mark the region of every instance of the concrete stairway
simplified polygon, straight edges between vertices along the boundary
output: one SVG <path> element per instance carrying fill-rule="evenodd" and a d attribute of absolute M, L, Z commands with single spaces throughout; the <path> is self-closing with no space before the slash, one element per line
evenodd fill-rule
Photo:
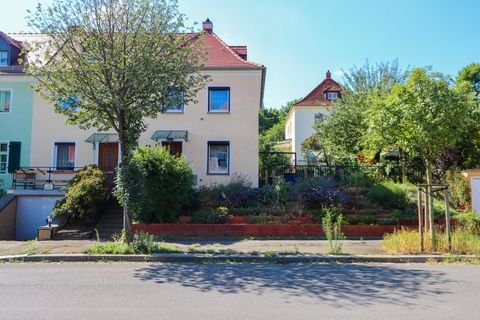
<path fill-rule="evenodd" d="M 105 210 L 100 219 L 96 227 L 99 234 L 100 239 L 105 240 L 111 240 L 114 234 L 120 234 L 122 230 L 123 226 L 123 209 L 118 203 L 115 197 L 113 195 L 108 201 Z"/>

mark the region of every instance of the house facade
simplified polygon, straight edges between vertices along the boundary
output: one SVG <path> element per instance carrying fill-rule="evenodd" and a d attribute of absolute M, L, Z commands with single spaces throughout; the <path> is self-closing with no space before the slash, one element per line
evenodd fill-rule
<path fill-rule="evenodd" d="M 12 180 L 12 172 L 22 166 L 29 166 L 30 156 L 30 149 L 32 133 L 32 115 L 34 94 L 31 88 L 32 79 L 23 73 L 23 66 L 19 64 L 18 60 L 23 49 L 22 44 L 4 33 L 0 32 L 0 189 L 6 189 L 11 186 Z"/>
<path fill-rule="evenodd" d="M 285 125 L 285 137 L 286 141 L 281 145 L 288 151 L 296 154 L 292 157 L 292 162 L 299 164 L 308 164 L 307 155 L 303 154 L 301 148 L 302 143 L 315 133 L 314 126 L 317 121 L 323 121 L 324 117 L 330 113 L 334 101 L 341 97 L 342 88 L 336 81 L 332 79 L 330 71 L 327 71 L 325 79 L 306 96 L 299 102 L 293 105 L 286 118 Z"/>
<path fill-rule="evenodd" d="M 230 46 L 223 42 L 213 31 L 213 24 L 208 20 L 203 23 L 204 41 L 208 54 L 201 73 L 209 75 L 210 80 L 206 87 L 198 93 L 196 104 L 179 105 L 161 114 L 155 119 L 146 119 L 147 129 L 140 137 L 139 145 L 153 145 L 168 146 L 172 153 L 184 155 L 192 168 L 198 185 L 204 185 L 229 182 L 234 175 L 240 175 L 249 179 L 254 186 L 258 186 L 258 111 L 262 104 L 266 67 L 247 60 L 247 46 Z M 33 108 L 31 114 L 31 139 L 28 163 L 31 167 L 48 168 L 57 173 L 57 179 L 69 179 L 77 168 L 90 164 L 96 164 L 106 172 L 112 172 L 118 164 L 120 157 L 118 137 L 114 132 L 100 132 L 94 129 L 82 130 L 75 126 L 66 125 L 66 117 L 56 113 L 51 105 L 38 95 L 33 95 Z M 12 34 L 11 37 L 19 41 L 29 41 L 29 34 Z"/>

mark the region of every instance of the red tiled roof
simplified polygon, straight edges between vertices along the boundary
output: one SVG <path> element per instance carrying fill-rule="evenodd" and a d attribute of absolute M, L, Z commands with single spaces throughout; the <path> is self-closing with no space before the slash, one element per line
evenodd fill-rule
<path fill-rule="evenodd" d="M 213 32 L 205 32 L 204 35 L 203 42 L 207 49 L 207 58 L 204 64 L 205 68 L 227 68 L 240 69 L 244 68 L 249 69 L 262 69 L 263 65 L 248 61 L 242 58 L 240 54 L 247 51 L 246 46 L 229 46 L 224 42 Z"/>
<path fill-rule="evenodd" d="M 247 60 L 247 46 L 230 46 L 232 45 L 228 46 L 242 58 L 242 59 Z"/>
<path fill-rule="evenodd" d="M 327 78 L 325 79 L 305 97 L 299 102 L 294 105 L 297 106 L 309 106 L 328 105 L 332 103 L 332 101 L 326 98 L 326 92 L 340 92 L 341 94 L 342 88 L 337 82 L 330 78 L 330 72 L 327 72 Z"/>

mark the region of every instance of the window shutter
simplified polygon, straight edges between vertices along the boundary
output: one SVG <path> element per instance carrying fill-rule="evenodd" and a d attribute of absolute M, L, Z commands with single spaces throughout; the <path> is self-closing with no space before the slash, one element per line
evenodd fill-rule
<path fill-rule="evenodd" d="M 8 166 L 8 173 L 12 173 L 20 168 L 20 160 L 21 146 L 21 142 L 10 142 L 9 145 Z"/>

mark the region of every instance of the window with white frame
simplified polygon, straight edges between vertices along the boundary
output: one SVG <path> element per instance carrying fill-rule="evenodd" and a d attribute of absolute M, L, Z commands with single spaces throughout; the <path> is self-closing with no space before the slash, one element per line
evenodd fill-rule
<path fill-rule="evenodd" d="M 208 87 L 208 112 L 216 113 L 215 112 L 221 113 L 230 112 L 230 87 Z"/>
<path fill-rule="evenodd" d="M 11 104 L 11 91 L 9 90 L 1 90 L 0 88 L 0 113 L 6 113 L 10 112 Z"/>
<path fill-rule="evenodd" d="M 74 170 L 75 164 L 75 143 L 65 142 L 55 143 L 55 149 L 54 156 L 55 166 L 56 170 Z"/>
<path fill-rule="evenodd" d="M 338 97 L 338 92 L 327 92 L 327 99 L 330 100 L 336 100 Z"/>
<path fill-rule="evenodd" d="M 165 112 L 170 113 L 182 113 L 184 112 L 183 93 L 176 91 L 175 91 L 169 95 L 173 103 L 173 105 L 166 109 Z"/>
<path fill-rule="evenodd" d="M 8 51 L 0 51 L 0 66 L 7 66 L 8 64 Z"/>
<path fill-rule="evenodd" d="M 8 142 L 0 142 L 0 174 L 5 174 L 7 173 L 8 163 Z"/>
<path fill-rule="evenodd" d="M 208 153 L 207 174 L 224 174 L 229 175 L 229 142 L 208 142 Z"/>

